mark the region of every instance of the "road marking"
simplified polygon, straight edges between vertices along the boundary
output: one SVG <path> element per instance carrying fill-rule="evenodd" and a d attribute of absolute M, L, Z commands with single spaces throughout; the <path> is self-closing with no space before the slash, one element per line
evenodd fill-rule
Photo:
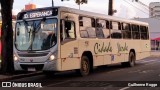
<path fill-rule="evenodd" d="M 151 62 L 153 63 L 148 63 L 144 64 L 144 66 L 149 65 L 156 64 L 158 62 Z"/>
<path fill-rule="evenodd" d="M 153 59 L 155 60 L 143 61 L 139 61 L 136 63 L 147 63 L 143 65 L 148 65 L 156 63 L 157 62 L 160 62 L 160 61 L 157 60 L 159 59 Z M 109 73 L 111 73 L 121 71 L 126 69 L 124 68 L 121 69 L 108 72 Z M 148 63 L 148 62 L 152 62 L 153 63 Z M 137 72 L 139 71 L 134 71 Z M 155 62 L 155 61 L 156 61 L 156 62 Z"/>
<path fill-rule="evenodd" d="M 140 72 L 138 73 L 150 73 L 155 71 L 153 70 L 144 70 Z"/>
<path fill-rule="evenodd" d="M 140 61 L 137 63 L 144 63 L 157 61 L 157 59 L 153 60 L 145 61 Z"/>
<path fill-rule="evenodd" d="M 147 63 L 145 64 L 143 65 L 148 65 L 156 63 L 157 62 L 160 62 L 160 61 L 159 61 L 156 59 L 153 60 L 145 61 L 140 62 L 142 61 L 138 61 L 137 63 Z M 107 72 L 110 73 L 118 72 L 124 70 L 125 70 L 125 68 L 122 68 L 122 69 L 111 71 Z M 148 63 L 148 62 L 152 62 L 153 63 Z M 134 71 L 137 72 L 139 71 Z M 132 73 L 134 72 L 129 72 Z M 155 61 L 156 61 L 156 62 L 155 62 Z"/>
<path fill-rule="evenodd" d="M 142 71 L 140 70 L 136 70 L 134 71 L 130 71 L 127 73 L 136 73 Z"/>
<path fill-rule="evenodd" d="M 123 70 L 125 69 L 120 69 L 118 70 L 110 71 L 107 73 L 111 73 L 118 72 Z"/>
<path fill-rule="evenodd" d="M 156 61 L 159 62 L 160 62 L 160 61 Z"/>
<path fill-rule="evenodd" d="M 129 87 L 125 87 L 120 89 L 118 90 L 125 90 L 131 88 Z"/>
<path fill-rule="evenodd" d="M 153 59 L 149 58 L 151 59 L 146 59 L 136 60 L 139 61 L 147 61 L 156 60 L 154 59 Z M 156 57 L 156 59 L 157 59 L 157 58 Z"/>

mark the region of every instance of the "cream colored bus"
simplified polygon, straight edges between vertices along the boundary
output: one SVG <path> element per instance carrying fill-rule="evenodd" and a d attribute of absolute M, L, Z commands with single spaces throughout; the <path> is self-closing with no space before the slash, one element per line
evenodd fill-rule
<path fill-rule="evenodd" d="M 94 67 L 98 66 L 118 63 L 122 63 L 122 65 L 131 66 L 131 67 L 135 65 L 135 61 L 150 56 L 150 42 L 149 37 L 148 24 L 146 23 L 133 20 L 128 20 L 120 18 L 79 10 L 66 7 L 52 7 L 48 8 L 43 8 L 27 11 L 20 12 L 17 17 L 16 25 L 15 29 L 14 60 L 14 64 L 15 70 L 26 70 L 30 71 L 41 70 L 47 75 L 53 72 L 71 70 L 76 70 L 79 74 L 83 76 L 88 75 L 92 71 Z"/>

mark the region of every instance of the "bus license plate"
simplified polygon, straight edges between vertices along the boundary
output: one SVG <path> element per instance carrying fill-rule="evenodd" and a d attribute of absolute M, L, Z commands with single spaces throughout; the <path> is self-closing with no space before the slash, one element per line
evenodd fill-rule
<path fill-rule="evenodd" d="M 36 71 L 36 69 L 34 68 L 28 68 L 28 71 Z"/>

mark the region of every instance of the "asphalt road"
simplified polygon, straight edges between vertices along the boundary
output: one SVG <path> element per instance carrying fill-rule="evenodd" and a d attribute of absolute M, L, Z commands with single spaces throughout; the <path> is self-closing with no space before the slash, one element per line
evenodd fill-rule
<path fill-rule="evenodd" d="M 27 82 L 25 81 L 32 82 L 41 82 L 42 84 L 42 88 L 33 88 L 39 90 L 44 90 L 47 86 L 47 90 L 83 90 L 89 90 L 87 89 L 94 90 L 160 90 L 160 57 L 151 57 L 143 60 L 137 61 L 135 67 L 124 67 L 119 64 L 115 65 L 106 66 L 94 68 L 94 72 L 87 76 L 83 77 L 81 77 L 74 72 L 75 71 L 70 71 L 58 73 L 55 76 L 51 77 L 46 77 L 45 75 L 41 75 L 13 80 L 11 81 L 17 82 L 15 81 Z M 21 90 L 22 88 L 3 88 L 3 90 L 10 90 L 8 89 L 15 90 Z M 22 89 L 24 90 L 28 90 L 28 88 L 24 88 Z"/>

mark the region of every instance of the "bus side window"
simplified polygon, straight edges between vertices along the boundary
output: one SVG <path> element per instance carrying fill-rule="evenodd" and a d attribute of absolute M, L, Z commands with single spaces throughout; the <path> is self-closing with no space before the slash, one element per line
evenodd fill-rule
<path fill-rule="evenodd" d="M 97 23 L 96 33 L 96 37 L 99 38 L 104 38 L 103 29 L 102 24 L 101 23 Z"/>
<path fill-rule="evenodd" d="M 130 24 L 124 23 L 122 23 L 122 33 L 123 39 L 131 39 L 131 35 Z"/>
<path fill-rule="evenodd" d="M 65 38 L 70 39 L 76 38 L 75 37 L 75 23 L 72 21 L 65 21 Z"/>
<path fill-rule="evenodd" d="M 112 25 L 111 34 L 111 38 L 116 39 L 121 39 L 122 38 L 122 34 L 121 30 L 118 29 L 121 29 L 121 23 L 120 23 L 116 21 L 112 21 Z"/>
<path fill-rule="evenodd" d="M 103 32 L 106 28 L 106 21 L 105 20 L 97 19 L 96 22 L 96 26 L 97 26 L 95 31 L 96 33 L 96 37 L 99 38 L 104 38 L 104 33 Z"/>
<path fill-rule="evenodd" d="M 132 24 L 132 38 L 135 39 L 140 39 L 140 38 L 139 25 Z"/>
<path fill-rule="evenodd" d="M 148 28 L 145 26 L 140 26 L 141 38 L 142 40 L 146 40 L 149 39 Z"/>
<path fill-rule="evenodd" d="M 80 33 L 81 37 L 84 38 L 89 38 L 88 32 L 85 30 L 81 30 Z"/>

